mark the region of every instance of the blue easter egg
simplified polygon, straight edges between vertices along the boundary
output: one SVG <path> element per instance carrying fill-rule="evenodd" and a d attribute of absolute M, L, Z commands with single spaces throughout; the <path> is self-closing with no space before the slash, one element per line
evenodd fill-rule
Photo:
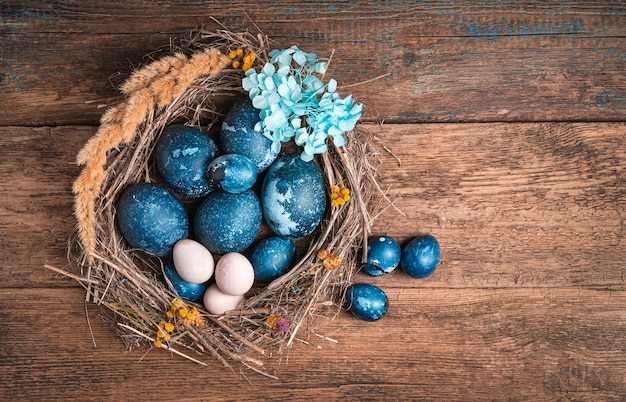
<path fill-rule="evenodd" d="M 367 248 L 367 261 L 363 268 L 365 272 L 372 276 L 381 276 L 385 273 L 391 272 L 399 265 L 401 256 L 401 249 L 398 243 L 393 238 L 386 236 L 370 237 Z"/>
<path fill-rule="evenodd" d="M 275 236 L 270 238 L 264 239 L 254 246 L 249 259 L 253 266 L 255 279 L 260 282 L 268 283 L 282 275 L 288 271 L 295 252 L 295 244 L 293 240 Z"/>
<path fill-rule="evenodd" d="M 216 190 L 208 195 L 199 206 L 194 217 L 194 227 L 197 240 L 214 254 L 223 254 L 231 252 L 242 252 L 253 242 L 261 226 L 262 216 L 260 203 L 256 194 L 251 190 L 236 194 L 226 192 L 222 190 Z"/>
<path fill-rule="evenodd" d="M 171 125 L 164 129 L 157 143 L 155 151 L 155 159 L 157 168 L 166 183 L 176 192 L 186 197 L 193 198 L 201 198 L 216 188 L 205 175 L 208 164 L 214 159 L 218 152 L 217 145 L 208 135 L 196 128 L 183 125 Z"/>
<path fill-rule="evenodd" d="M 172 290 L 182 299 L 190 301 L 197 301 L 201 299 L 209 285 L 209 281 L 199 284 L 194 284 L 186 281 L 180 277 L 172 263 L 165 265 L 164 269 L 165 273 L 173 288 Z"/>
<path fill-rule="evenodd" d="M 326 194 L 324 181 L 321 171 L 313 162 L 304 162 L 298 154 L 285 154 L 278 158 L 268 170 L 262 185 L 261 196 L 265 220 L 272 230 L 279 236 L 297 239 L 304 237 L 312 233 L 318 226 L 324 214 L 326 207 Z"/>
<path fill-rule="evenodd" d="M 346 291 L 346 304 L 349 311 L 359 318 L 368 321 L 374 321 L 382 317 L 388 311 L 388 299 L 386 294 L 382 289 L 370 284 L 353 284 L 348 287 Z"/>
<path fill-rule="evenodd" d="M 216 158 L 209 165 L 207 169 L 207 173 L 212 181 L 219 184 L 223 190 L 232 193 L 240 193 L 251 188 L 255 184 L 257 177 L 257 170 L 256 166 L 250 159 L 245 156 L 237 154 L 227 154 Z"/>
<path fill-rule="evenodd" d="M 438 264 L 440 257 L 440 248 L 436 239 L 431 235 L 427 235 L 422 237 L 414 239 L 403 248 L 402 253 L 401 261 L 400 265 L 405 272 L 412 277 L 419 278 L 424 278 L 432 274 L 435 270 Z"/>
<path fill-rule="evenodd" d="M 225 153 L 231 153 L 243 155 L 247 157 L 256 165 L 258 173 L 265 171 L 277 157 L 278 153 L 272 150 L 272 141 L 264 136 L 262 132 L 254 130 L 255 125 L 261 120 L 259 116 L 260 110 L 255 108 L 249 98 L 245 97 L 236 102 L 227 113 L 223 122 L 220 137 L 221 150 Z"/>
<path fill-rule="evenodd" d="M 158 185 L 150 183 L 133 184 L 123 192 L 118 202 L 117 209 L 117 221 L 123 236 L 132 247 L 138 248 L 148 253 L 161 257 L 171 254 L 174 244 L 179 240 L 188 237 L 189 222 L 185 208 L 178 198 L 168 190 Z"/>

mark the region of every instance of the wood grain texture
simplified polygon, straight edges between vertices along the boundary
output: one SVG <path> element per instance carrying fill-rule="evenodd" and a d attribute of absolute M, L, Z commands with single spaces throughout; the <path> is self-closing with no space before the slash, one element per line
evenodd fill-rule
<path fill-rule="evenodd" d="M 626 392 L 626 218 L 626 9 L 622 1 L 492 1 L 360 2 L 136 1 L 123 2 L 69 1 L 6 1 L 0 4 L 0 296 L 0 397 L 4 400 L 485 400 L 539 400 L 622 401 Z M 237 366 L 231 371 L 210 358 L 205 368 L 162 351 L 133 350 L 128 353 L 98 306 L 84 304 L 84 290 L 71 280 L 43 268 L 45 262 L 58 267 L 68 264 L 66 243 L 73 230 L 71 183 L 80 171 L 74 161 L 77 152 L 94 132 L 105 106 L 117 100 L 117 86 L 152 53 L 189 38 L 190 29 L 219 29 L 213 17 L 232 30 L 260 28 L 280 46 L 297 45 L 321 55 L 333 55 L 330 73 L 339 81 L 341 93 L 351 93 L 366 106 L 365 119 L 375 136 L 374 145 L 382 162 L 380 186 L 392 203 L 376 218 L 373 233 L 391 235 L 404 244 L 418 234 L 433 233 L 441 242 L 442 262 L 433 276 L 417 281 L 399 270 L 378 279 L 358 273 L 354 281 L 374 283 L 386 291 L 390 301 L 389 315 L 374 323 L 361 322 L 344 312 L 317 331 L 338 341 L 334 343 L 306 333 L 275 369 L 278 382 Z"/>
<path fill-rule="evenodd" d="M 347 2 L 332 4 L 325 2 L 274 2 L 270 5 L 244 2 L 212 3 L 184 1 L 173 4 L 166 2 L 147 3 L 130 1 L 117 5 L 81 2 L 52 2 L 45 8 L 38 2 L 21 2 L 0 7 L 3 33 L 0 90 L 3 96 L 0 111 L 0 123 L 6 125 L 31 125 L 34 119 L 44 125 L 94 124 L 102 113 L 97 106 L 117 96 L 115 87 L 153 51 L 189 37 L 188 30 L 196 28 L 219 29 L 212 17 L 231 29 L 260 28 L 281 46 L 296 44 L 326 56 L 334 55 L 331 70 L 341 85 L 353 85 L 349 90 L 367 105 L 366 118 L 398 122 L 554 121 L 624 121 L 626 114 L 626 94 L 622 85 L 626 69 L 624 47 L 624 4 L 618 1 L 606 1 L 598 6 L 575 0 L 565 5 L 544 6 L 541 2 L 385 2 Z M 368 83 L 362 83 L 382 75 L 386 77 Z M 31 104 L 40 104 L 36 110 L 29 110 Z"/>
<path fill-rule="evenodd" d="M 163 352 L 138 350 L 125 354 L 121 342 L 113 337 L 111 327 L 98 318 L 98 308 L 89 306 L 90 332 L 81 291 L 77 289 L 48 289 L 0 290 L 1 310 L 15 313 L 0 315 L 0 337 L 11 340 L 0 352 L 0 370 L 7 381 L 0 382 L 0 398 L 14 400 L 86 399 L 93 400 L 137 399 L 190 400 L 220 399 L 237 400 L 317 400 L 323 396 L 333 400 L 398 400 L 420 399 L 470 400 L 485 399 L 543 400 L 566 399 L 620 400 L 625 392 L 626 324 L 623 319 L 626 300 L 625 293 L 562 288 L 542 289 L 473 289 L 460 292 L 456 289 L 413 289 L 407 281 L 402 287 L 384 286 L 391 301 L 390 311 L 382 321 L 364 324 L 344 312 L 324 329 L 337 343 L 310 336 L 305 344 L 296 345 L 278 371 L 280 382 L 270 381 L 244 369 L 248 383 L 236 368 L 232 371 L 211 360 L 208 367 L 201 367 Z"/>

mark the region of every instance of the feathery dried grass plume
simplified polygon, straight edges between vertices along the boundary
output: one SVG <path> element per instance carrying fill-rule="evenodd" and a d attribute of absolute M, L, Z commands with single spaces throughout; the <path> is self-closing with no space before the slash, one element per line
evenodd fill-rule
<path fill-rule="evenodd" d="M 121 87 L 125 100 L 103 114 L 100 128 L 79 153 L 77 160 L 84 168 L 74 184 L 79 264 L 87 270 L 81 281 L 87 290 L 87 299 L 107 307 L 121 338 L 129 348 L 144 345 L 165 349 L 201 364 L 207 364 L 203 356 L 210 355 L 229 368 L 233 362 L 271 377 L 269 362 L 279 363 L 283 350 L 296 340 L 314 331 L 316 324 L 338 313 L 343 302 L 343 294 L 359 264 L 357 257 L 369 233 L 379 160 L 370 146 L 371 134 L 360 125 L 347 136 L 347 144 L 340 149 L 330 145 L 327 153 L 316 157 L 328 187 L 350 189 L 342 195 L 347 202 L 329 208 L 318 230 L 307 238 L 298 260 L 289 272 L 264 287 L 253 289 L 241 311 L 233 311 L 219 317 L 209 314 L 202 305 L 182 301 L 168 287 L 164 279 L 162 261 L 132 249 L 124 242 L 115 222 L 115 204 L 123 189 L 131 183 L 155 180 L 150 155 L 164 127 L 177 121 L 208 130 L 220 121 L 229 104 L 244 94 L 241 84 L 242 70 L 234 67 L 231 51 L 243 48 L 256 57 L 247 59 L 243 64 L 260 66 L 268 60 L 269 40 L 264 34 L 236 33 L 224 30 L 216 32 L 200 31 L 165 56 L 136 71 Z"/>

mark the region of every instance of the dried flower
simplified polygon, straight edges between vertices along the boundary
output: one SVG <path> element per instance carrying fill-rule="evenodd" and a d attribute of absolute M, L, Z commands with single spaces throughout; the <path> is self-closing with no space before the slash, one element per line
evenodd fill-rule
<path fill-rule="evenodd" d="M 178 329 L 183 330 L 180 328 L 200 327 L 204 325 L 205 321 L 196 307 L 189 308 L 185 306 L 181 300 L 175 298 L 166 314 L 169 320 L 168 322 L 163 320 L 158 323 L 158 329 L 156 333 L 156 338 L 152 345 L 158 348 L 164 347 L 162 341 L 167 341 L 171 339 L 171 335 Z"/>
<path fill-rule="evenodd" d="M 290 327 L 290 321 L 285 318 L 282 318 L 282 317 L 278 319 L 277 326 L 278 331 L 283 333 L 288 331 Z"/>
<path fill-rule="evenodd" d="M 266 319 L 265 324 L 266 326 L 269 330 L 274 332 L 278 330 L 278 322 L 281 317 L 276 314 L 272 314 L 274 315 L 271 315 Z"/>
<path fill-rule="evenodd" d="M 248 91 L 254 107 L 261 110 L 260 115 L 261 121 L 255 126 L 255 130 L 262 131 L 267 138 L 271 139 L 274 152 L 279 153 L 282 143 L 294 138 L 296 144 L 304 147 L 301 158 L 309 162 L 315 154 L 321 154 L 327 151 L 327 138 L 331 137 L 336 147 L 345 146 L 344 133 L 352 131 L 361 116 L 362 104 L 354 103 L 351 94 L 343 99 L 336 93 L 337 81 L 331 78 L 325 85 L 318 77 L 326 72 L 327 62 L 312 53 L 306 53 L 295 46 L 282 50 L 274 49 L 269 53 L 271 60 L 258 72 L 253 69 L 246 70 L 246 76 L 242 81 L 243 88 Z"/>
<path fill-rule="evenodd" d="M 336 185 L 330 187 L 331 192 L 330 196 L 331 200 L 331 207 L 337 207 L 343 205 L 351 199 L 350 189 L 346 188 L 341 188 Z"/>
<path fill-rule="evenodd" d="M 244 47 L 246 48 L 239 48 L 233 51 L 229 51 L 229 57 L 232 61 L 232 67 L 236 69 L 240 68 L 245 72 L 252 68 L 253 64 L 256 59 L 256 54 L 249 49 L 250 48 Z"/>
<path fill-rule="evenodd" d="M 265 322 L 266 327 L 271 331 L 274 332 L 278 331 L 282 333 L 287 332 L 290 327 L 290 322 L 287 318 L 282 317 L 278 314 L 273 314 L 268 317 Z"/>
<path fill-rule="evenodd" d="M 334 270 L 338 268 L 341 264 L 341 258 L 338 256 L 330 253 L 325 249 L 321 249 L 317 254 L 317 258 L 322 261 L 322 265 L 328 270 Z"/>

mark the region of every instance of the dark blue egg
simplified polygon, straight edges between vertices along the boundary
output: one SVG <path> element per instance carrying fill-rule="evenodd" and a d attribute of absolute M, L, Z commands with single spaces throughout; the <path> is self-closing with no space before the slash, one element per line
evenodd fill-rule
<path fill-rule="evenodd" d="M 209 165 L 207 169 L 207 173 L 212 181 L 219 184 L 223 190 L 232 193 L 240 193 L 251 188 L 255 184 L 257 177 L 257 169 L 255 165 L 250 159 L 245 156 L 237 154 L 227 154 L 216 158 Z"/>
<path fill-rule="evenodd" d="M 295 252 L 295 244 L 293 240 L 279 237 L 276 236 L 262 240 L 254 246 L 249 259 L 253 266 L 255 279 L 260 282 L 268 283 L 282 275 L 288 271 Z"/>
<path fill-rule="evenodd" d="M 123 192 L 118 202 L 117 209 L 117 221 L 123 236 L 130 245 L 151 254 L 161 257 L 171 254 L 174 244 L 179 240 L 188 237 L 189 222 L 185 208 L 178 198 L 168 190 L 158 185 L 149 183 L 133 184 Z"/>
<path fill-rule="evenodd" d="M 285 154 L 277 159 L 272 165 L 268 171 L 262 185 L 261 197 L 263 208 L 263 212 L 266 222 L 277 235 L 294 239 L 302 238 L 312 233 L 318 226 L 324 214 L 326 207 L 326 194 L 324 180 L 321 172 L 314 162 L 304 162 L 298 154 Z"/>
<path fill-rule="evenodd" d="M 370 284 L 353 284 L 348 287 L 346 291 L 346 303 L 348 310 L 352 312 L 358 318 L 368 321 L 374 321 L 382 317 L 388 311 L 388 299 L 386 294 L 382 289 Z"/>
<path fill-rule="evenodd" d="M 249 98 L 245 97 L 236 102 L 227 113 L 223 122 L 220 137 L 221 148 L 224 153 L 231 153 L 243 155 L 247 157 L 256 165 L 258 173 L 265 171 L 272 163 L 276 158 L 278 154 L 272 150 L 272 141 L 263 135 L 263 133 L 254 130 L 255 125 L 260 121 L 260 110 L 255 108 Z"/>
<path fill-rule="evenodd" d="M 367 261 L 363 268 L 365 272 L 372 276 L 381 276 L 385 273 L 391 272 L 399 265 L 401 256 L 401 249 L 398 243 L 393 238 L 386 236 L 380 236 L 378 237 L 373 237 L 369 239 L 367 249 Z"/>
<path fill-rule="evenodd" d="M 253 242 L 260 228 L 262 217 L 260 202 L 256 194 L 251 190 L 236 194 L 226 192 L 222 190 L 216 190 L 208 195 L 199 206 L 194 217 L 194 227 L 197 240 L 214 254 L 224 254 L 230 252 L 242 252 Z"/>
<path fill-rule="evenodd" d="M 436 239 L 431 235 L 427 235 L 422 237 L 414 239 L 404 247 L 402 251 L 401 264 L 402 269 L 409 275 L 416 278 L 424 278 L 432 274 L 435 270 L 438 264 L 440 257 L 440 248 Z"/>
<path fill-rule="evenodd" d="M 190 301 L 197 301 L 201 299 L 209 285 L 209 281 L 199 284 L 194 284 L 186 281 L 180 277 L 173 264 L 165 264 L 164 270 L 167 277 L 173 288 L 172 290 L 182 299 Z"/>
<path fill-rule="evenodd" d="M 156 145 L 155 154 L 156 165 L 165 182 L 176 192 L 186 197 L 193 198 L 201 198 L 216 188 L 205 175 L 209 163 L 214 159 L 218 152 L 216 144 L 207 134 L 196 128 L 183 125 L 171 125 L 164 129 Z"/>

